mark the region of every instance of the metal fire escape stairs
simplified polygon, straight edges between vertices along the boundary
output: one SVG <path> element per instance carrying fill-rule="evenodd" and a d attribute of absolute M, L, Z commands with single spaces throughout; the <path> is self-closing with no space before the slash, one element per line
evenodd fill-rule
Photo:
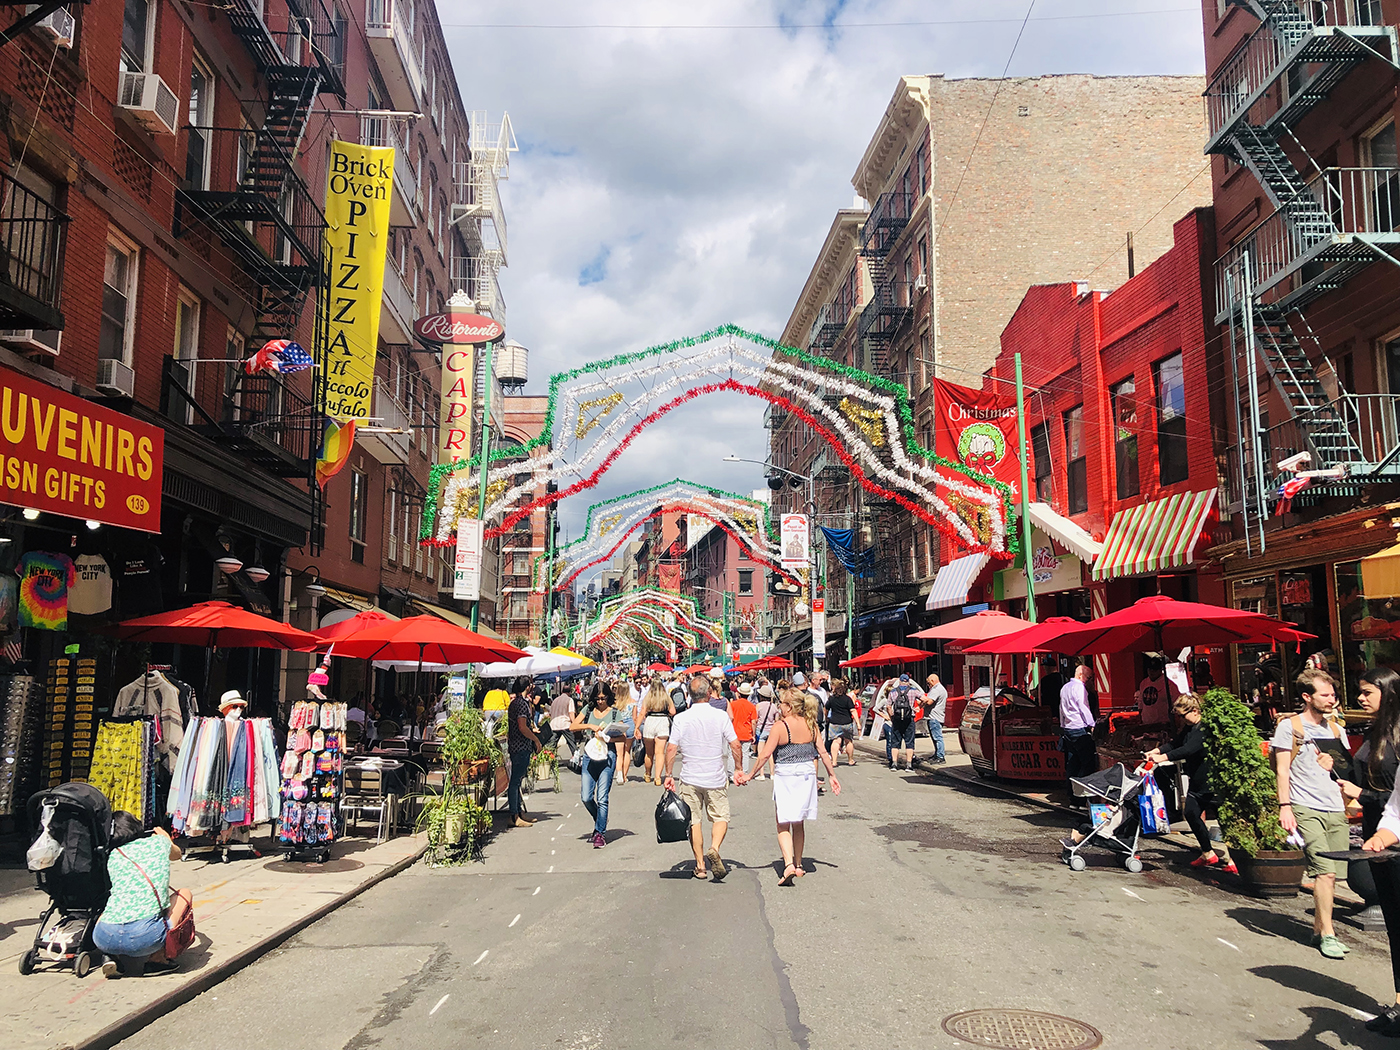
<path fill-rule="evenodd" d="M 1291 130 L 1357 66 L 1376 59 L 1395 67 L 1400 53 L 1394 27 L 1356 23 L 1368 19 L 1379 22 L 1379 4 L 1364 0 L 1320 4 L 1304 0 L 1232 0 L 1257 15 L 1262 25 L 1221 69 L 1206 92 L 1211 136 L 1206 148 L 1248 168 L 1276 208 L 1217 263 L 1217 322 L 1240 327 L 1246 354 L 1250 344 L 1275 385 L 1305 446 L 1297 449 L 1269 449 L 1267 456 L 1306 450 L 1313 457 L 1308 469 L 1336 469 L 1350 479 L 1400 475 L 1395 455 L 1371 463 L 1357 438 L 1355 411 L 1343 396 L 1328 392 L 1302 342 L 1316 343 L 1301 308 L 1337 288 L 1375 260 L 1394 257 L 1385 249 L 1397 238 L 1390 232 L 1351 229 L 1345 170 L 1320 171 Z M 1306 178 L 1279 142 L 1286 136 L 1314 174 Z M 1253 434 L 1263 435 L 1258 393 L 1249 398 Z M 1259 506 L 1272 483 L 1253 486 Z M 1267 480 L 1276 467 L 1258 458 Z M 1245 372 L 1255 367 L 1246 356 L 1239 362 Z"/>
<path fill-rule="evenodd" d="M 859 253 L 865 260 L 872 287 L 871 299 L 862 310 L 857 326 L 858 334 L 865 347 L 866 367 L 875 374 L 883 375 L 887 372 L 889 348 L 900 325 L 912 315 L 912 308 L 907 303 L 908 289 L 905 290 L 906 304 L 900 304 L 898 288 L 888 268 L 887 257 L 910 220 L 912 208 L 912 195 L 901 189 L 892 189 L 881 194 L 873 204 L 861 229 Z"/>

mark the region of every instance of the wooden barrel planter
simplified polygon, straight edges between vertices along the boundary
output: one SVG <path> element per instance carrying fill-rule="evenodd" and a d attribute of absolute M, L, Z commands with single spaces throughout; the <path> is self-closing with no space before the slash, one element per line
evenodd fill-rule
<path fill-rule="evenodd" d="M 1253 895 L 1265 898 L 1282 898 L 1293 897 L 1298 894 L 1305 865 L 1304 853 L 1300 850 L 1274 851 L 1261 851 L 1253 857 L 1241 851 L 1231 853 L 1246 887 Z"/>

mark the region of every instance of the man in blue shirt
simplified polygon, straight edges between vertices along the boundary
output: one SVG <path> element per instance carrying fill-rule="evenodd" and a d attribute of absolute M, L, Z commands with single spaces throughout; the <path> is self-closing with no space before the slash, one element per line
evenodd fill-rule
<path fill-rule="evenodd" d="M 1061 749 L 1064 754 L 1065 771 L 1071 800 L 1074 800 L 1073 787 L 1068 782 L 1071 778 L 1083 776 L 1097 771 L 1096 747 L 1092 735 L 1094 717 L 1090 707 L 1087 686 L 1093 670 L 1088 664 L 1082 663 L 1076 669 L 1074 675 L 1062 688 L 1060 694 L 1060 722 L 1062 730 Z"/>

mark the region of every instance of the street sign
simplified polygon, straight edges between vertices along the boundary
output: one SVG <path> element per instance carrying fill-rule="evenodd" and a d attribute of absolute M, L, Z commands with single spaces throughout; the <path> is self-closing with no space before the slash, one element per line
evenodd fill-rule
<path fill-rule="evenodd" d="M 453 598 L 475 601 L 480 599 L 480 589 L 484 540 L 484 523 L 479 520 L 462 518 L 457 521 L 457 543 L 456 547 Z"/>
<path fill-rule="evenodd" d="M 825 658 L 826 616 L 824 609 L 824 600 L 818 599 L 814 603 L 813 610 L 811 614 L 813 660 L 819 661 Z"/>
<path fill-rule="evenodd" d="M 785 568 L 806 568 L 809 564 L 809 529 L 806 514 L 782 514 L 780 525 L 781 565 Z"/>

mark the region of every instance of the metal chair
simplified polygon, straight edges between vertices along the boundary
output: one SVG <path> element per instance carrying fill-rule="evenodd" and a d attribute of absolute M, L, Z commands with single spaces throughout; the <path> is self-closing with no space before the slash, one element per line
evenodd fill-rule
<path fill-rule="evenodd" d="M 394 823 L 393 812 L 396 807 L 397 800 L 395 796 L 387 793 L 387 785 L 383 771 L 378 764 L 371 762 L 351 762 L 346 765 L 344 771 L 344 792 L 341 804 L 342 815 L 354 815 L 353 825 L 358 827 L 359 818 L 365 813 L 373 813 L 377 819 L 377 833 L 376 842 L 382 842 L 392 835 Z"/>

